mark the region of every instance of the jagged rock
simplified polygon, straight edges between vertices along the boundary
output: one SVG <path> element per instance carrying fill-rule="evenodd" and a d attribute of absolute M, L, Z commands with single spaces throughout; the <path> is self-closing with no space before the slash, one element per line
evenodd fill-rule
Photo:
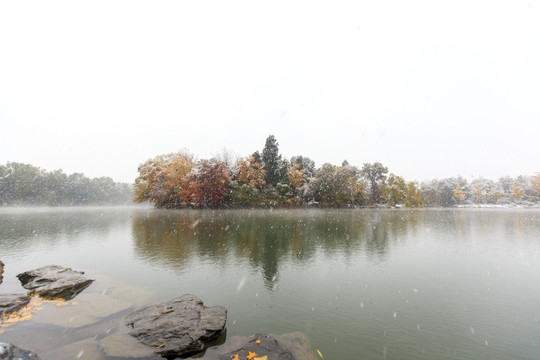
<path fill-rule="evenodd" d="M 30 297 L 28 297 L 23 294 L 0 294 L 0 315 L 11 313 L 19 310 L 25 306 L 30 302 Z"/>
<path fill-rule="evenodd" d="M 251 337 L 245 337 L 237 336 L 227 339 L 224 345 L 209 348 L 201 359 L 206 360 L 231 360 L 237 353 L 239 359 L 246 359 L 250 352 L 256 354 L 253 358 L 264 358 L 267 360 L 289 360 L 293 359 L 304 360 L 318 360 L 318 359 L 308 338 L 302 332 L 295 332 L 290 334 L 276 335 L 257 334 Z"/>
<path fill-rule="evenodd" d="M 0 360 L 39 360 L 39 356 L 33 352 L 21 349 L 9 343 L 4 343 L 0 342 Z"/>
<path fill-rule="evenodd" d="M 193 295 L 187 294 L 163 303 L 144 307 L 130 314 L 124 318 L 124 324 L 130 328 L 128 333 L 139 340 L 143 344 L 154 348 L 155 353 L 164 356 L 171 356 L 202 351 L 207 347 L 209 342 L 218 337 L 224 329 L 227 315 L 227 311 L 223 306 L 206 307 L 200 299 Z"/>
<path fill-rule="evenodd" d="M 83 277 L 84 272 L 75 271 L 70 268 L 66 268 L 56 265 L 49 265 L 16 275 L 25 289 L 31 290 L 31 294 L 36 294 L 45 298 L 61 298 L 67 300 L 71 300 L 91 284 L 94 280 Z"/>

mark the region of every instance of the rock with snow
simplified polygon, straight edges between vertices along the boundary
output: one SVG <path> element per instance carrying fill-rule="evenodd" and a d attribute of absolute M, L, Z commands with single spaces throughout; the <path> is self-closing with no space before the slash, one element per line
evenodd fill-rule
<path fill-rule="evenodd" d="M 33 352 L 21 349 L 13 345 L 14 344 L 0 342 L 0 360 L 39 360 L 39 356 Z"/>
<path fill-rule="evenodd" d="M 44 298 L 61 298 L 66 300 L 70 300 L 89 286 L 94 280 L 83 276 L 84 272 L 79 271 L 75 271 L 70 268 L 66 268 L 56 265 L 50 265 L 21 273 L 16 275 L 25 289 L 31 290 L 31 294 L 36 294 Z"/>
<path fill-rule="evenodd" d="M 124 317 L 124 325 L 128 327 L 128 334 L 137 339 L 140 343 L 153 348 L 155 353 L 162 356 L 176 356 L 180 354 L 186 354 L 200 352 L 207 348 L 209 343 L 220 335 L 224 329 L 227 315 L 227 311 L 223 306 L 205 307 L 201 299 L 193 295 L 187 294 L 157 305 L 146 306 Z"/>
<path fill-rule="evenodd" d="M 0 294 L 0 315 L 8 314 L 19 310 L 25 306 L 30 302 L 30 298 L 22 294 Z"/>
<path fill-rule="evenodd" d="M 260 334 L 256 334 L 250 337 L 244 337 L 238 336 L 230 338 L 222 345 L 209 348 L 202 359 L 205 360 L 228 360 L 236 358 L 241 359 L 251 358 L 255 359 L 276 360 L 290 360 L 294 359 L 311 360 L 316 360 L 318 359 L 308 338 L 302 332 L 296 332 L 282 335 Z"/>

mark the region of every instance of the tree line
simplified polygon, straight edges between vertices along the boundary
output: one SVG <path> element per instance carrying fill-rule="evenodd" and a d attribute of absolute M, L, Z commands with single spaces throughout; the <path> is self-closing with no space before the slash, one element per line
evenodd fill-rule
<path fill-rule="evenodd" d="M 407 207 L 443 207 L 472 204 L 498 204 L 519 203 L 524 204 L 540 201 L 540 175 L 528 177 L 521 176 L 516 179 L 505 177 L 496 182 L 484 179 L 477 179 L 469 183 L 461 177 L 430 181 L 419 184 L 392 173 L 380 163 L 364 163 L 362 167 L 351 166 L 346 160 L 339 166 L 327 163 L 317 168 L 314 161 L 308 157 L 300 155 L 287 159 L 280 154 L 278 141 L 270 134 L 261 152 L 257 151 L 250 155 L 236 159 L 226 151 L 210 159 L 197 161 L 194 155 L 185 149 L 178 152 L 156 156 L 139 166 L 134 188 L 136 202 L 150 201 L 158 207 L 172 208 L 285 207 L 315 206 L 324 207 L 400 206 Z"/>
<path fill-rule="evenodd" d="M 0 166 L 0 205 L 46 205 L 50 206 L 126 204 L 132 202 L 151 202 L 158 207 L 171 208 L 294 207 L 311 206 L 326 207 L 363 207 L 367 206 L 442 207 L 482 204 L 511 204 L 534 205 L 540 203 L 540 173 L 533 176 L 502 177 L 496 181 L 480 178 L 469 181 L 461 177 L 455 177 L 418 183 L 389 172 L 380 162 L 364 163 L 362 167 L 351 166 L 346 160 L 339 166 L 327 163 L 317 168 L 314 161 L 308 157 L 300 155 L 287 159 L 280 154 L 278 141 L 270 134 L 261 151 L 236 159 L 231 153 L 224 151 L 210 159 L 197 161 L 194 155 L 187 150 L 157 156 L 140 165 L 134 186 L 123 183 L 117 183 L 108 177 L 90 179 L 79 173 L 67 175 L 61 170 L 48 172 L 32 165 L 12 162 Z"/>
<path fill-rule="evenodd" d="M 317 169 L 314 161 L 305 156 L 295 156 L 290 159 L 283 158 L 279 151 L 278 143 L 274 135 L 269 135 L 261 152 L 257 151 L 250 155 L 234 161 L 226 154 L 217 155 L 213 159 L 196 161 L 194 155 L 187 150 L 157 156 L 140 165 L 138 169 L 139 175 L 135 181 L 135 202 L 150 201 L 159 207 L 172 208 L 185 208 L 266 207 L 289 207 L 306 206 L 337 207 L 385 205 L 397 206 L 418 207 L 423 206 L 422 193 L 414 182 L 407 182 L 400 176 L 388 173 L 388 169 L 380 163 L 366 163 L 360 168 L 350 165 L 346 160 L 339 166 L 326 163 Z"/>
<path fill-rule="evenodd" d="M 534 205 L 540 202 L 540 172 L 533 176 L 519 176 L 515 179 L 508 176 L 502 177 L 495 181 L 483 178 L 478 178 L 469 182 L 465 179 L 461 177 L 455 177 L 425 182 L 421 184 L 422 196 L 425 206 L 432 206 L 449 207 L 463 205 L 481 205 L 485 204 L 498 205 L 518 204 L 523 205 Z"/>
<path fill-rule="evenodd" d="M 57 170 L 48 172 L 32 165 L 14 162 L 9 162 L 5 165 L 0 165 L 0 205 L 36 205 L 59 206 L 86 205 L 107 205 L 131 203 L 133 195 L 133 187 L 129 184 L 115 182 L 109 177 L 103 177 L 90 179 L 80 173 L 66 174 L 61 170 Z"/>

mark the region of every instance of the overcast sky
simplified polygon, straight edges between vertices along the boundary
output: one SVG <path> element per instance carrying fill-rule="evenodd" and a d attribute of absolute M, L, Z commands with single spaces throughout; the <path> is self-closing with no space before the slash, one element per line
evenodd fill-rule
<path fill-rule="evenodd" d="M 186 148 L 203 160 L 225 148 L 243 157 L 263 148 L 267 135 L 275 135 L 284 158 L 302 154 L 312 158 L 318 167 L 326 162 L 340 165 L 345 158 L 353 165 L 381 161 L 391 171 L 412 181 L 455 176 L 497 178 L 504 175 L 532 175 L 540 170 L 540 4 L 539 0 L 480 1 L 290 1 L 67 1 L 0 1 L 0 164 L 9 161 L 29 163 L 47 170 L 62 169 L 68 173 L 81 172 L 90 177 L 109 176 L 118 181 L 134 182 L 139 164 L 152 157 Z"/>

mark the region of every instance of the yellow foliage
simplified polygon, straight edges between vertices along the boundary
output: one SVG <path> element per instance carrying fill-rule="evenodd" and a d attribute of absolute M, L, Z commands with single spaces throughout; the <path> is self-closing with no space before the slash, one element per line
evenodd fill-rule
<path fill-rule="evenodd" d="M 43 309 L 43 303 L 50 303 L 57 306 L 76 305 L 78 304 L 75 301 L 71 302 L 66 301 L 60 298 L 50 299 L 44 299 L 34 296 L 28 304 L 24 307 L 18 311 L 7 314 L 0 316 L 0 334 L 6 331 L 5 327 L 6 328 L 14 324 L 25 321 L 30 320 L 35 312 Z"/>
<path fill-rule="evenodd" d="M 460 202 L 464 200 L 466 196 L 466 195 L 460 188 L 459 184 L 457 184 L 455 189 L 454 192 L 454 198 Z"/>
<path fill-rule="evenodd" d="M 533 190 L 534 194 L 537 199 L 540 199 L 540 173 L 536 173 L 536 175 L 532 177 L 531 182 L 531 189 Z"/>
<path fill-rule="evenodd" d="M 255 161 L 252 155 L 251 157 L 246 158 L 242 158 L 238 160 L 236 169 L 237 173 L 237 178 L 240 183 L 249 185 L 261 191 L 266 184 L 265 178 L 266 172 L 262 167 L 262 165 Z"/>
<path fill-rule="evenodd" d="M 135 196 L 134 201 L 138 202 L 151 201 L 161 206 L 173 206 L 180 202 L 180 194 L 184 179 L 189 172 L 195 167 L 194 156 L 185 150 L 179 152 L 158 156 L 145 162 L 139 166 L 138 171 L 140 175 L 136 179 L 134 188 Z"/>
<path fill-rule="evenodd" d="M 514 200 L 518 200 L 523 198 L 524 197 L 524 193 L 522 189 L 518 180 L 515 180 L 513 186 L 513 188 L 511 192 L 511 195 Z"/>
<path fill-rule="evenodd" d="M 306 170 L 299 170 L 300 168 L 300 164 L 294 163 L 287 171 L 287 173 L 288 179 L 291 185 L 296 189 L 300 188 L 305 182 L 306 181 L 304 177 L 305 171 Z"/>

